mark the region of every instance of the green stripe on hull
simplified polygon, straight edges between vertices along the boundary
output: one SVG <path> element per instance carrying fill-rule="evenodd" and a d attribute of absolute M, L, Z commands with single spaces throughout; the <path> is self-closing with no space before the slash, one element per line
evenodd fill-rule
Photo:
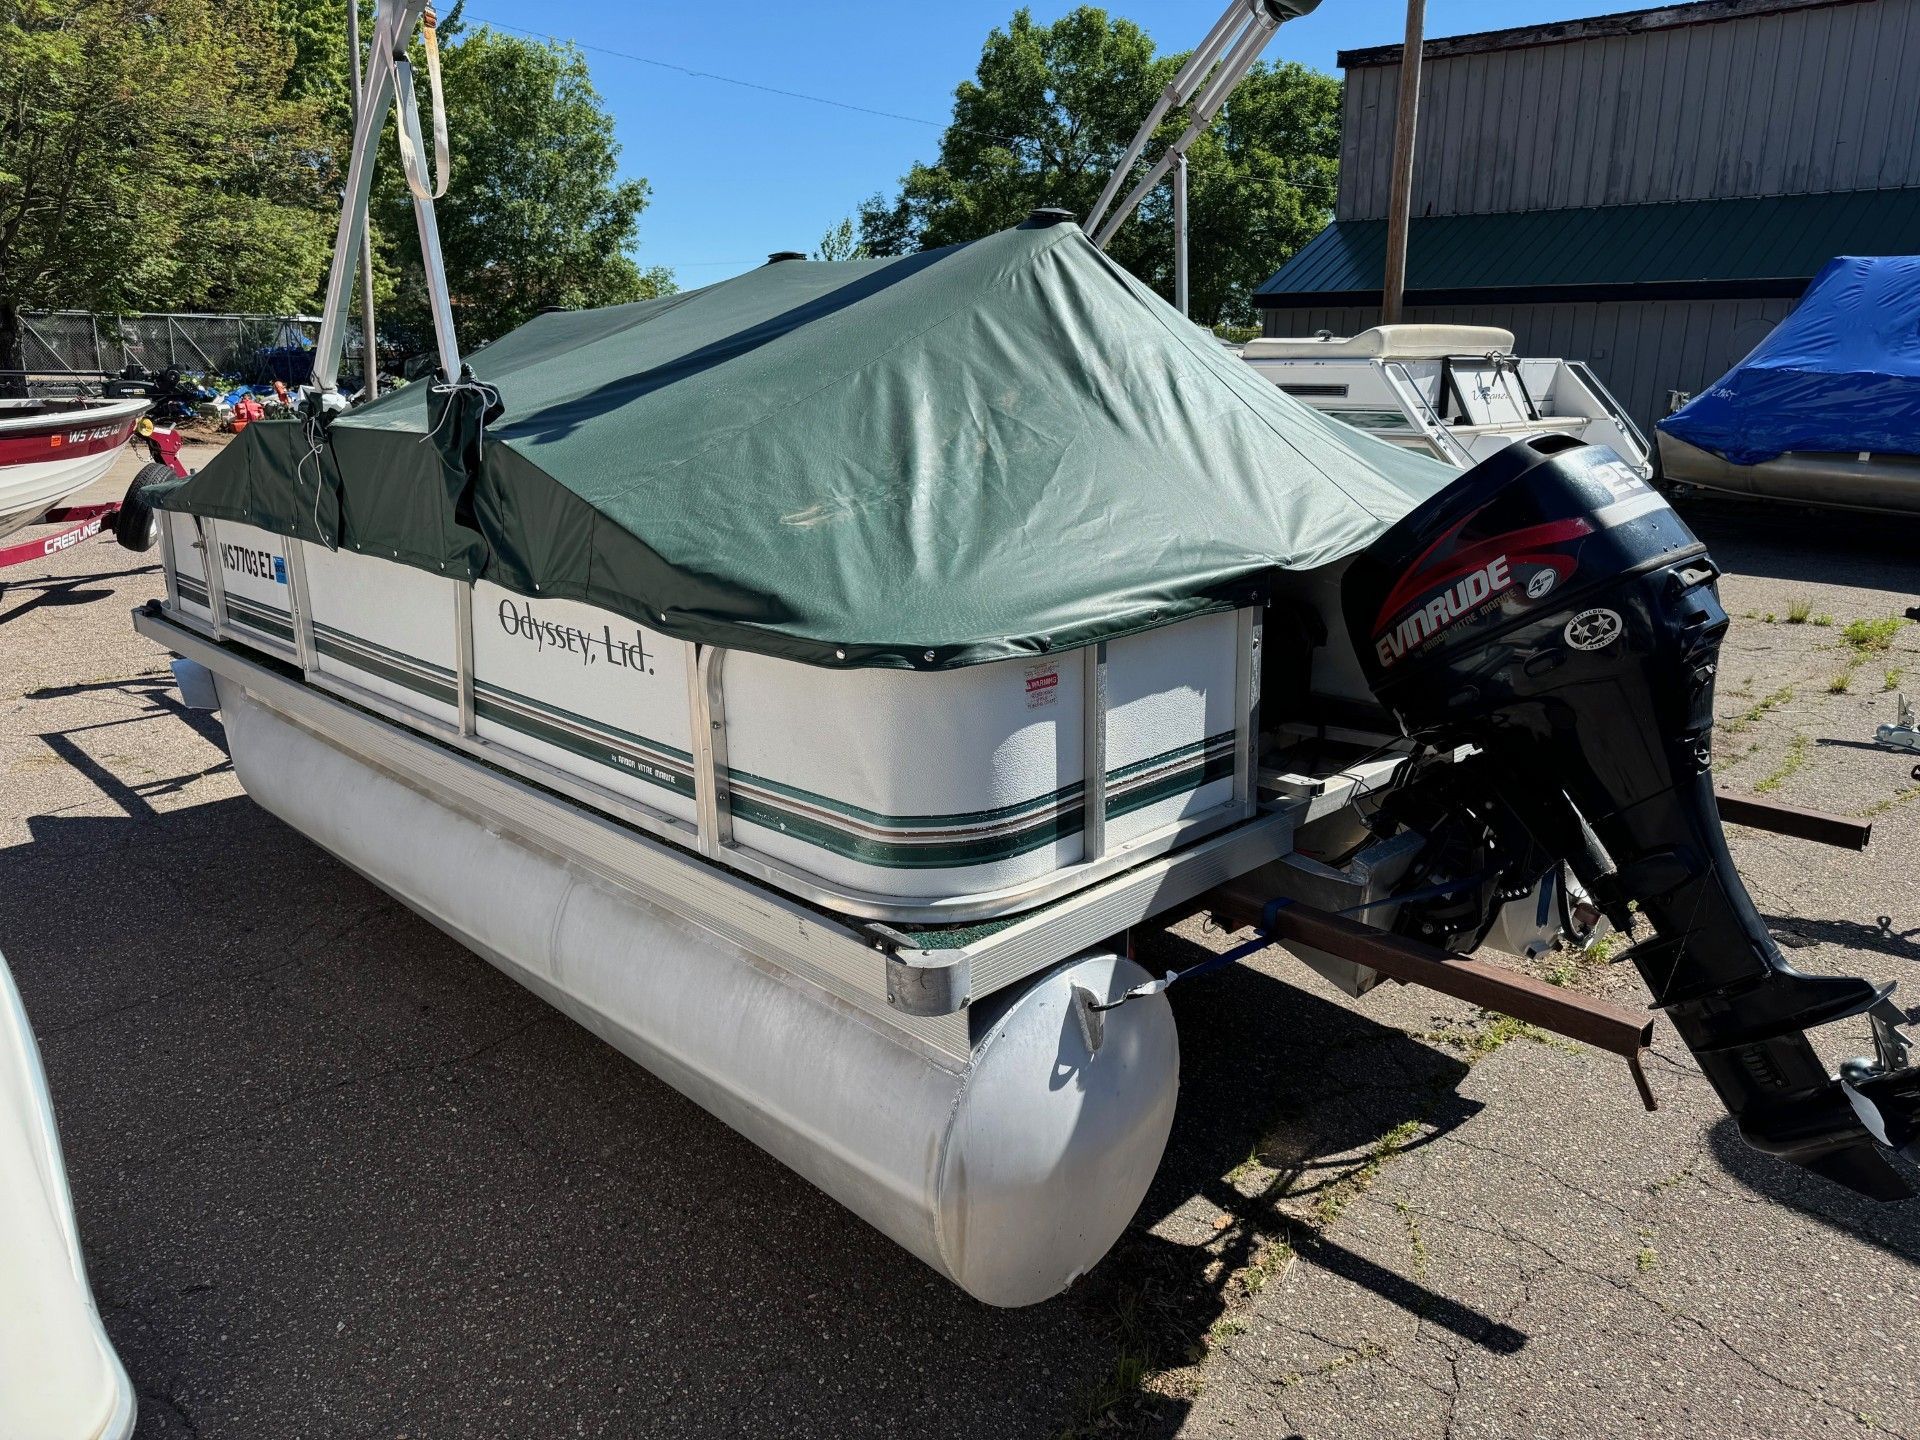
<path fill-rule="evenodd" d="M 943 840 L 898 841 L 857 834 L 765 803 L 735 791 L 730 809 L 735 820 L 758 824 L 847 858 L 887 869 L 961 868 L 1011 859 L 1081 833 L 1084 827 L 1084 808 L 1078 799 L 1020 828 L 971 839 L 962 833 Z M 1108 817 L 1122 816 L 1232 776 L 1235 763 L 1230 747 L 1119 793 L 1108 793 Z M 1141 763 L 1141 767 L 1164 763 L 1165 756 Z"/>
<path fill-rule="evenodd" d="M 291 616 L 285 612 L 279 612 L 239 597 L 229 595 L 226 599 L 228 618 L 235 623 L 275 637 L 291 646 L 294 640 Z"/>
<path fill-rule="evenodd" d="M 889 815 L 741 771 L 730 770 L 732 817 L 791 837 L 844 858 L 886 869 L 966 868 L 1011 859 L 1081 833 L 1085 821 L 1079 782 L 1006 806 L 948 815 Z M 689 800 L 695 796 L 690 754 L 646 737 L 617 730 L 558 707 L 493 685 L 476 685 L 476 716 Z M 1108 772 L 1107 815 L 1117 818 L 1232 776 L 1234 764 L 1231 732 L 1178 746 Z M 451 671 L 323 625 L 314 626 L 320 653 L 444 704 L 458 703 Z M 797 804 L 892 833 L 874 836 L 792 807 Z"/>
<path fill-rule="evenodd" d="M 1109 819 L 1132 813 L 1174 796 L 1195 791 L 1217 781 L 1231 778 L 1234 772 L 1234 754 L 1229 748 L 1223 752 L 1210 755 L 1195 769 L 1184 769 L 1154 782 L 1117 795 L 1110 793 L 1107 814 Z"/>
<path fill-rule="evenodd" d="M 621 775 L 636 778 L 688 799 L 695 797 L 691 772 L 674 770 L 661 756 L 617 744 L 610 739 L 603 742 L 574 730 L 510 708 L 486 693 L 475 694 L 476 716 L 612 769 Z"/>
<path fill-rule="evenodd" d="M 447 704 L 457 704 L 457 691 L 448 672 L 409 657 L 405 657 L 321 626 L 315 625 L 315 645 L 321 655 L 374 675 L 428 698 Z M 445 680 L 425 676 L 397 661 L 434 670 L 449 677 Z M 387 660 L 386 655 L 395 655 L 397 660 Z"/>

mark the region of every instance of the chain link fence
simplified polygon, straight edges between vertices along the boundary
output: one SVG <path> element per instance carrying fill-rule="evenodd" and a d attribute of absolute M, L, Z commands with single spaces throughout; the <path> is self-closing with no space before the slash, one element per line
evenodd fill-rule
<path fill-rule="evenodd" d="M 318 317 L 227 314 L 143 314 L 111 316 L 79 311 L 23 312 L 20 329 L 23 368 L 33 377 L 53 378 L 66 373 L 117 374 L 134 364 L 155 372 L 171 369 L 261 384 L 275 377 L 270 352 L 311 344 L 318 334 Z M 361 344 L 358 325 L 348 324 L 342 370 L 359 371 Z"/>

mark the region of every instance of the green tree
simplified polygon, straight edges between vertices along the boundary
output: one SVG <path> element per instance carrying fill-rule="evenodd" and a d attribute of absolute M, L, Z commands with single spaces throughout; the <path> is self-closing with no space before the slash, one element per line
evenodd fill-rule
<path fill-rule="evenodd" d="M 1185 56 L 1156 56 L 1151 40 L 1136 24 L 1084 6 L 1045 26 L 1023 8 L 988 37 L 974 78 L 956 88 L 953 115 L 934 164 L 915 164 L 894 196 L 875 195 L 859 209 L 860 241 L 871 254 L 895 254 L 973 239 L 1017 223 L 1039 205 L 1059 206 L 1085 216 L 1147 112 Z M 1254 68 L 1188 155 L 1192 312 L 1205 323 L 1244 323 L 1252 317 L 1251 291 L 1326 223 L 1336 175 L 1340 92 L 1337 80 L 1291 62 Z M 1172 290 L 1171 191 L 1164 183 L 1117 235 L 1111 247 L 1115 259 L 1167 296 Z M 1147 160 L 1183 130 L 1190 116 L 1178 111 L 1162 126 Z"/>
<path fill-rule="evenodd" d="M 841 261 L 868 258 L 869 252 L 857 237 L 853 219 L 849 217 L 843 219 L 824 233 L 812 257 L 818 261 Z"/>
<path fill-rule="evenodd" d="M 659 267 L 642 269 L 632 257 L 649 191 L 644 179 L 617 180 L 618 149 L 613 126 L 577 49 L 504 35 L 481 27 L 441 46 L 445 95 L 451 139 L 452 169 L 448 194 L 435 203 L 448 284 L 463 347 L 493 339 L 549 306 L 576 308 L 616 304 L 673 291 L 672 273 Z M 425 348 L 431 328 L 410 200 L 390 132 L 372 204 L 377 241 L 396 280 L 393 302 L 381 316 L 381 327 Z M 429 126 L 424 65 L 416 65 L 424 130 Z"/>
<path fill-rule="evenodd" d="M 326 261 L 335 179 L 320 106 L 287 93 L 294 53 L 273 0 L 0 0 L 0 370 L 21 367 L 17 314 L 23 308 L 287 310 L 309 302 Z"/>

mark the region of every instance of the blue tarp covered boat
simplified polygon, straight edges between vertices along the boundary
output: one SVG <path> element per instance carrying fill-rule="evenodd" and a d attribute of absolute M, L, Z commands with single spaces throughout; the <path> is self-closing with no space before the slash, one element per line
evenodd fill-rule
<path fill-rule="evenodd" d="M 1668 480 L 1799 502 L 1881 510 L 1920 511 L 1920 256 L 1835 257 L 1817 275 L 1793 312 L 1737 366 L 1659 425 L 1662 472 Z"/>

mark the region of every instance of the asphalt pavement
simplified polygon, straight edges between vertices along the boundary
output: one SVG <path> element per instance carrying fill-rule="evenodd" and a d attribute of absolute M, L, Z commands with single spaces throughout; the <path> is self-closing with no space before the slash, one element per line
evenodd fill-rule
<path fill-rule="evenodd" d="M 829 1200 L 250 803 L 233 778 L 217 718 L 182 709 L 159 651 L 130 631 L 128 610 L 163 591 L 157 561 L 99 539 L 0 580 L 0 938 L 42 1042 L 95 1294 L 141 1397 L 141 1436 L 1046 1436 L 1076 1434 L 1311 1437 L 1920 1435 L 1920 1202 L 1876 1207 L 1741 1145 L 1685 1053 L 1663 1035 L 1652 1072 L 1661 1110 L 1644 1114 L 1621 1064 L 1413 989 L 1388 988 L 1351 1003 L 1279 952 L 1173 993 L 1184 1048 L 1181 1102 L 1167 1161 L 1131 1232 L 1065 1297 L 1015 1313 L 974 1304 Z M 1920 531 L 1856 518 L 1700 513 L 1736 624 L 1721 667 L 1719 769 L 1728 786 L 1874 820 L 1874 844 L 1859 855 L 1735 828 L 1732 845 L 1762 908 L 1799 966 L 1896 980 L 1920 1004 L 1920 791 L 1906 759 L 1870 745 L 1903 683 L 1920 693 L 1920 625 L 1903 625 L 1882 650 L 1846 641 L 1847 622 L 1897 615 L 1920 598 Z M 1183 964 L 1229 939 L 1196 922 L 1140 938 L 1149 969 Z M 1551 963 L 1561 981 L 1641 1004 L 1631 966 Z M 1860 1026 L 1820 1037 L 1834 1059 L 1868 1048 Z M 92 498 L 118 496 L 126 461 Z"/>

